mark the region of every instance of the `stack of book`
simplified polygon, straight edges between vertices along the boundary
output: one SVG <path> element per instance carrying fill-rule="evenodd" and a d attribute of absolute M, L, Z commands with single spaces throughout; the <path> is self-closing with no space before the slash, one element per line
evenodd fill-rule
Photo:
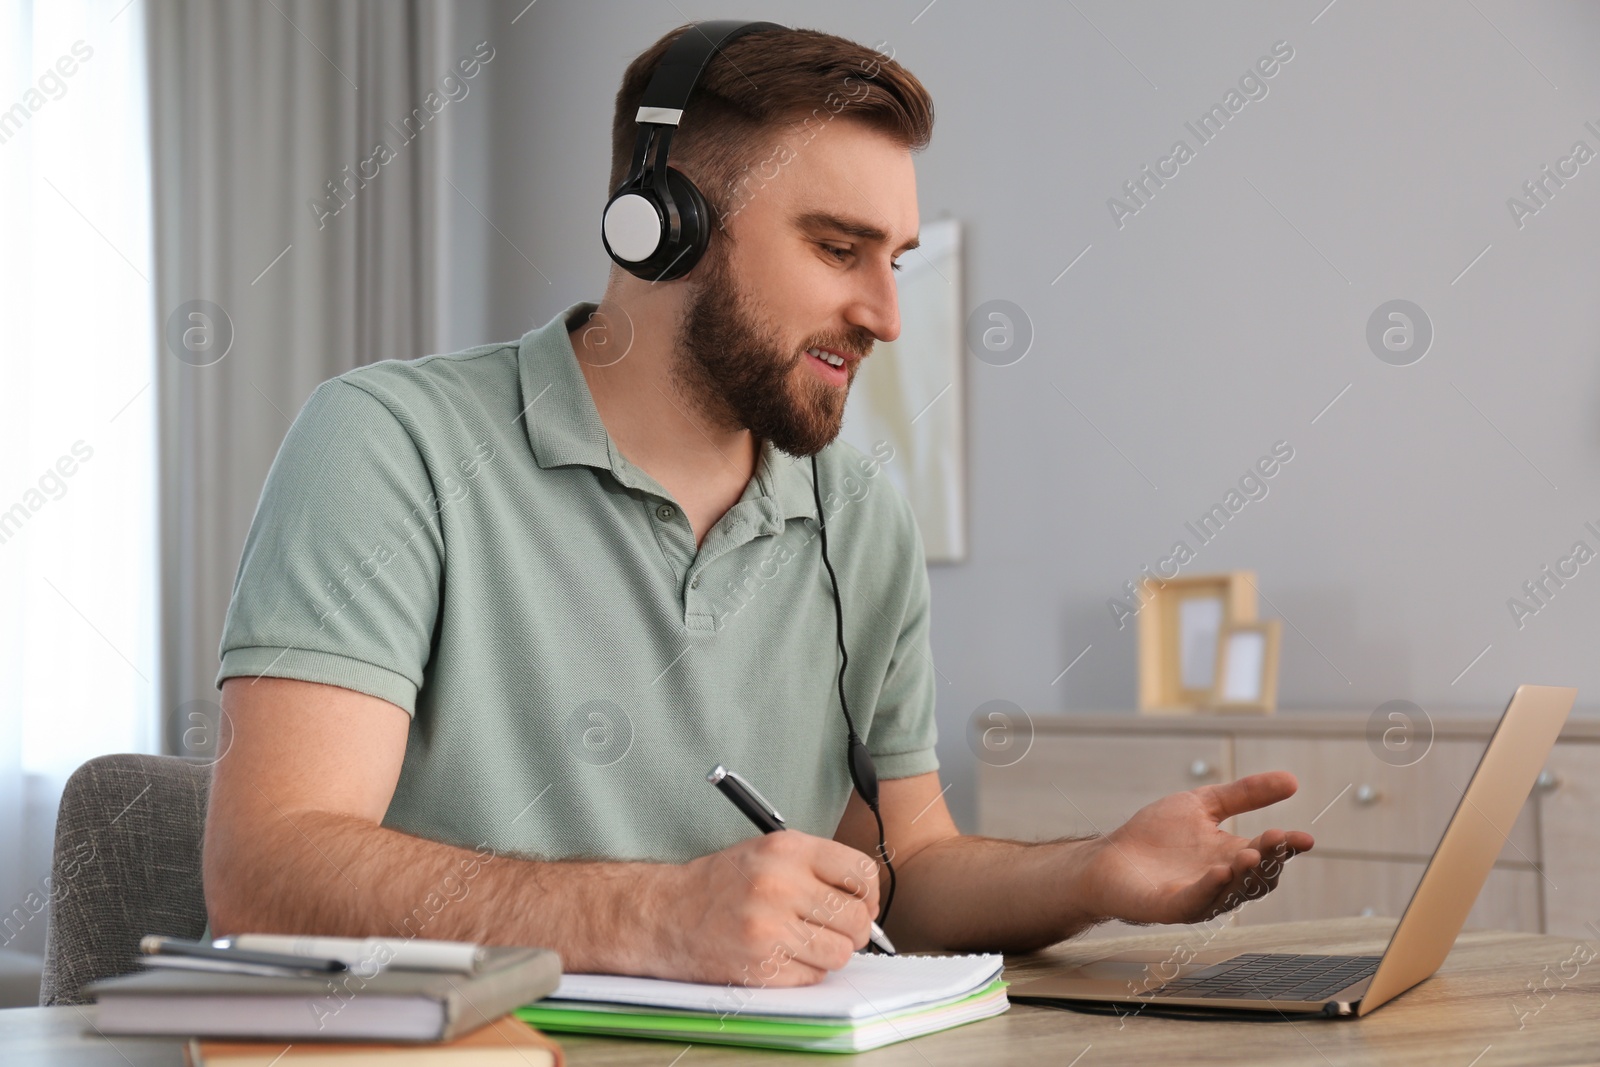
<path fill-rule="evenodd" d="M 413 1067 L 435 1063 L 470 1064 L 474 1067 L 562 1067 L 560 1047 L 507 1013 L 549 994 L 560 981 L 560 958 L 552 951 L 533 948 L 483 948 L 462 943 L 309 939 L 310 952 L 296 952 L 294 943 L 274 944 L 275 952 L 252 951 L 249 945 L 270 940 L 263 935 L 214 946 L 146 938 L 146 971 L 90 983 L 85 990 L 96 999 L 94 1026 L 105 1035 L 179 1035 L 193 1037 L 188 1054 L 192 1066 L 350 1067 L 381 1051 L 385 1062 Z"/>
<path fill-rule="evenodd" d="M 860 1052 L 1003 1013 L 1008 1007 L 1000 955 L 914 956 L 855 955 L 846 966 L 808 987 L 763 987 L 759 976 L 741 984 L 709 985 L 642 978 L 567 974 L 548 998 L 517 1010 L 516 1017 L 546 1030 L 668 1039 L 691 1043 L 715 1043 L 813 1051 Z"/>

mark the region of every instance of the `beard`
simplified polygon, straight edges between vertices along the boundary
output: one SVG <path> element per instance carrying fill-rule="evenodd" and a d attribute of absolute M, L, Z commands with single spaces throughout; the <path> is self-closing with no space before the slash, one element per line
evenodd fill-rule
<path fill-rule="evenodd" d="M 866 330 L 852 331 L 848 336 L 814 339 L 804 345 L 787 346 L 750 297 L 737 286 L 723 256 L 712 254 L 699 265 L 675 342 L 677 351 L 673 373 L 676 384 L 704 415 L 723 428 L 742 428 L 795 458 L 815 455 L 838 436 L 848 392 L 860 364 L 848 360 L 845 387 L 832 386 L 801 365 L 808 347 L 827 347 L 866 356 L 875 338 Z"/>

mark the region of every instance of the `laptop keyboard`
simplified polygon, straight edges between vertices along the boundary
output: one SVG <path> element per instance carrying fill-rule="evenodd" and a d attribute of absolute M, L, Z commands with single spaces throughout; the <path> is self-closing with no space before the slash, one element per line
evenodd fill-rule
<path fill-rule="evenodd" d="M 1375 973 L 1382 956 L 1328 956 L 1258 953 L 1241 955 L 1167 983 L 1151 992 L 1151 997 L 1178 997 L 1302 1001 L 1317 1001 Z"/>

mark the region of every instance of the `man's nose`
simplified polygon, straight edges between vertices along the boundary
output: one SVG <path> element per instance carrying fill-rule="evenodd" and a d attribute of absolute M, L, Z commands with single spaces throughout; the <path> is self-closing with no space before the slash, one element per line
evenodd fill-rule
<path fill-rule="evenodd" d="M 880 266 L 861 278 L 861 286 L 847 316 L 851 324 L 871 332 L 876 339 L 887 342 L 896 340 L 901 332 L 901 322 L 898 303 L 898 291 L 892 266 L 886 259 Z"/>

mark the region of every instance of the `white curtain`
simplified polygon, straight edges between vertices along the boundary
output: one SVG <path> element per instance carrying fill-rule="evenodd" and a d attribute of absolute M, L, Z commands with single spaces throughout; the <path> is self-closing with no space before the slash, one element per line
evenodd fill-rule
<path fill-rule="evenodd" d="M 266 472 L 294 415 L 315 385 L 351 367 L 383 358 L 412 358 L 434 350 L 446 292 L 441 201 L 456 194 L 440 176 L 449 151 L 451 93 L 461 91 L 463 62 L 482 65 L 483 51 L 453 41 L 451 0 L 253 0 L 228 4 L 182 0 L 14 0 L 0 8 L 0 514 L 0 886 L 0 948 L 42 952 L 45 917 L 28 902 L 47 898 L 51 837 L 61 782 L 87 757 L 110 751 L 213 752 L 217 736 L 216 651 L 240 552 Z M 380 141 L 389 146 L 380 165 L 369 164 Z"/>
<path fill-rule="evenodd" d="M 458 64 L 475 59 L 471 45 L 453 43 L 451 4 L 404 0 L 282 0 L 230 3 L 148 0 L 155 189 L 157 304 L 165 339 L 159 369 L 163 708 L 166 750 L 212 756 L 216 740 L 218 645 L 241 550 L 267 470 L 295 414 L 315 385 L 352 367 L 385 358 L 413 359 L 436 349 L 442 286 L 441 199 L 457 195 L 439 175 L 449 151 L 450 97 L 467 81 Z"/>
<path fill-rule="evenodd" d="M 0 364 L 0 683 L 0 948 L 42 953 L 55 808 L 65 777 L 86 758 L 110 751 L 154 751 L 160 678 L 156 645 L 153 302 L 143 24 L 125 0 L 20 0 L 0 7 Z"/>

